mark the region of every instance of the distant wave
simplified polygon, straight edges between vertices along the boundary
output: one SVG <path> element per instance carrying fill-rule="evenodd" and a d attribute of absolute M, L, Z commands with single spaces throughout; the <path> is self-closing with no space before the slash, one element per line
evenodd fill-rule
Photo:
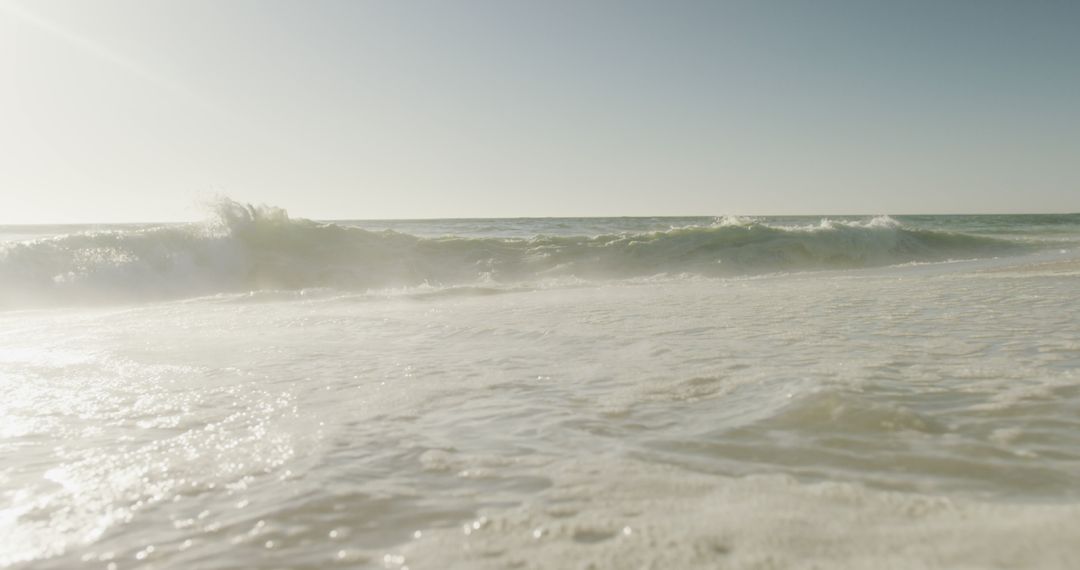
<path fill-rule="evenodd" d="M 1005 240 L 955 233 L 908 228 L 885 215 L 861 222 L 823 221 L 814 226 L 778 227 L 747 218 L 723 218 L 710 225 L 686 227 L 647 233 L 565 237 L 542 236 L 526 239 L 449 237 L 423 238 L 391 231 L 374 231 L 289 217 L 282 209 L 223 200 L 216 204 L 214 217 L 205 223 L 83 233 L 4 245 L 0 251 L 0 307 L 12 307 L 169 299 L 220 293 L 324 287 L 354 290 L 422 285 L 464 285 L 482 283 L 516 283 L 562 277 L 585 279 L 617 279 L 661 274 L 723 276 L 789 271 L 857 268 L 989 256 L 1015 251 L 1023 246 Z"/>

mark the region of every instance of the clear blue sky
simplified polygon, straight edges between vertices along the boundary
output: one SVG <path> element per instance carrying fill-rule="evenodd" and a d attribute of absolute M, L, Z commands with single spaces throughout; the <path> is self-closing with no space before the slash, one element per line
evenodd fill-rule
<path fill-rule="evenodd" d="M 594 1 L 418 1 L 0 0 L 0 223 L 181 220 L 201 217 L 197 204 L 215 194 L 285 207 L 295 215 L 314 218 L 569 216 L 604 215 L 1023 212 L 1080 211 L 1080 1 Z"/>

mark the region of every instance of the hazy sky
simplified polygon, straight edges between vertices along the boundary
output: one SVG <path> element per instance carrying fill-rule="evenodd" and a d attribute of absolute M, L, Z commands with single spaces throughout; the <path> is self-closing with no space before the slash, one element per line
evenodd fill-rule
<path fill-rule="evenodd" d="M 455 217 L 723 214 L 1029 212 L 1080 211 L 1080 1 L 880 1 L 444 1 L 0 0 L 0 223 L 185 220 L 202 217 L 197 204 L 216 194 L 286 207 L 293 215 L 315 218 Z"/>

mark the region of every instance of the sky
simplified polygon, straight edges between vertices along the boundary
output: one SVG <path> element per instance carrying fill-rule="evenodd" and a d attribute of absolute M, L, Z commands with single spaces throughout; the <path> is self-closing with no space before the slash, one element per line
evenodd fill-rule
<path fill-rule="evenodd" d="M 1077 212 L 1080 204 L 1080 2 L 1065 0 L 840 1 L 428 0 L 373 1 L 177 0 L 0 0 L 0 224 L 198 220 L 215 196 L 284 207 L 294 216 L 322 219 L 664 215 Z"/>

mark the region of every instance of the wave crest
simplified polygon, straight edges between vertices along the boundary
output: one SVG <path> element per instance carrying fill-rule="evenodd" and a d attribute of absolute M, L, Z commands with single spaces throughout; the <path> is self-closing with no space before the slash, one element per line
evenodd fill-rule
<path fill-rule="evenodd" d="M 777 227 L 753 218 L 723 218 L 708 226 L 693 226 L 647 233 L 588 236 L 539 236 L 531 239 L 450 237 L 422 238 L 391 231 L 375 231 L 290 217 L 284 209 L 240 203 L 224 199 L 215 204 L 213 219 L 205 223 L 120 231 L 90 232 L 6 245 L 0 251 L 0 307 L 151 300 L 256 290 L 325 287 L 356 290 L 421 285 L 456 285 L 497 282 L 520 282 L 550 278 L 611 279 L 670 274 L 729 276 L 771 272 L 855 268 L 994 255 L 1021 247 L 1005 240 L 908 228 L 885 215 L 862 222 L 824 220 L 813 226 Z"/>

